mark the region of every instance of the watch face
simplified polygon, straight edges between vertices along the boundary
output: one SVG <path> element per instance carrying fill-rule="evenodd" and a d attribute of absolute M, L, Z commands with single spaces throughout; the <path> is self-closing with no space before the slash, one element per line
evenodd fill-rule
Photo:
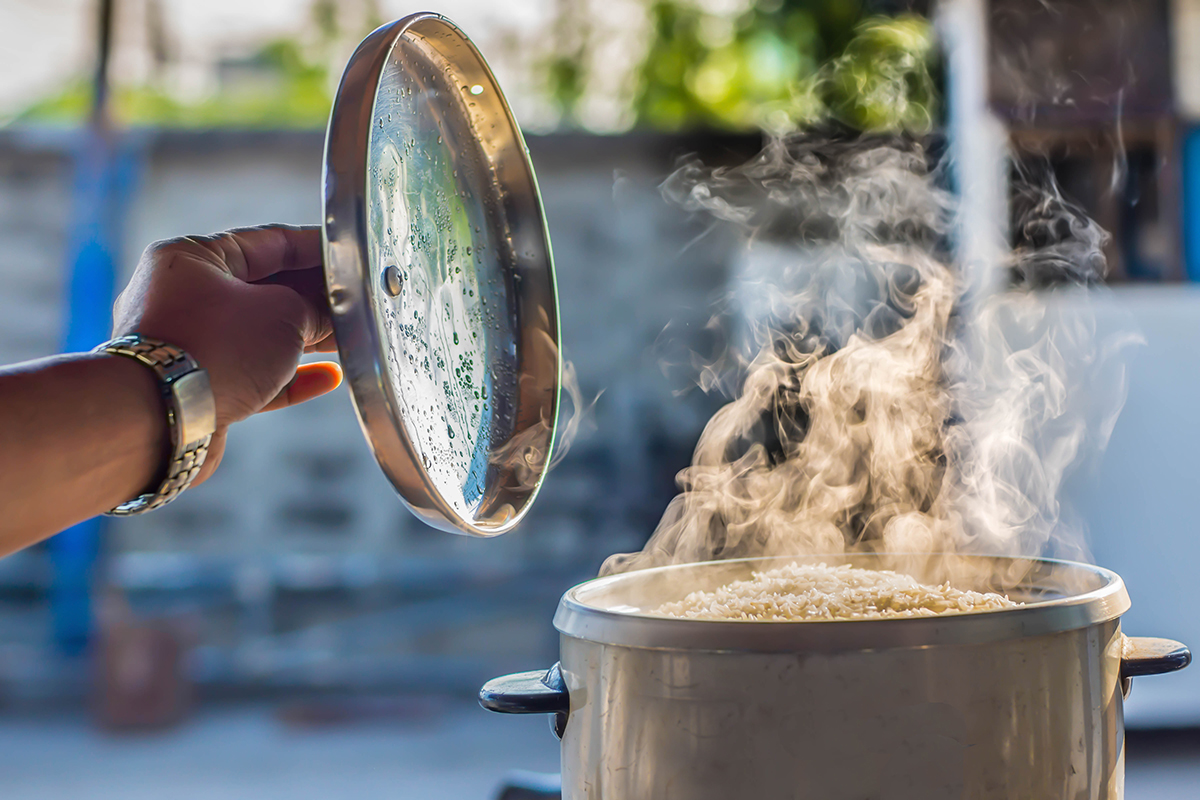
<path fill-rule="evenodd" d="M 484 535 L 500 534 L 517 523 L 536 494 L 550 455 L 558 406 L 559 372 L 557 307 L 551 255 L 535 179 L 522 139 L 499 88 L 479 53 L 459 30 L 439 15 L 417 15 L 381 28 L 365 40 L 347 67 L 332 115 L 326 153 L 326 271 L 341 356 L 363 428 L 385 473 L 412 510 L 437 527 Z"/>

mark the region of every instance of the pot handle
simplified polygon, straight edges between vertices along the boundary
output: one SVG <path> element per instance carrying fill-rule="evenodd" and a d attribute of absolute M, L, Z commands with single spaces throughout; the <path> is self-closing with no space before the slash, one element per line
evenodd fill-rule
<path fill-rule="evenodd" d="M 484 684 L 479 693 L 479 702 L 483 708 L 500 713 L 525 714 L 553 714 L 551 726 L 557 736 L 561 739 L 565 729 L 570 706 L 569 694 L 561 670 L 560 663 L 556 663 L 548 670 L 538 670 L 497 677 Z"/>
<path fill-rule="evenodd" d="M 1143 637 L 1126 637 L 1123 642 L 1120 677 L 1124 680 L 1140 676 L 1162 674 L 1181 670 L 1190 664 L 1192 656 L 1188 647 L 1180 642 L 1168 639 Z"/>

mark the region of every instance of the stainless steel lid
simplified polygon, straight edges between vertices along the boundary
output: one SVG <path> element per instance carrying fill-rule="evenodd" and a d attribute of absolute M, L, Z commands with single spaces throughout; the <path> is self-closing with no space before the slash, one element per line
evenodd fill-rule
<path fill-rule="evenodd" d="M 377 29 L 360 44 L 345 70 L 332 111 L 326 141 L 324 172 L 325 272 L 340 355 L 362 429 L 383 471 L 411 510 L 429 524 L 446 530 L 490 537 L 512 529 L 526 513 L 539 488 L 549 460 L 558 409 L 560 370 L 557 301 L 551 254 L 539 193 L 524 141 L 493 74 L 472 42 L 453 23 L 436 14 L 416 14 Z"/>
<path fill-rule="evenodd" d="M 935 554 L 852 554 L 740 559 L 660 567 L 595 579 L 572 588 L 562 597 L 553 625 L 565 636 L 613 645 L 685 650 L 759 652 L 833 652 L 854 650 L 975 644 L 1057 633 L 1115 620 L 1130 608 L 1130 599 L 1120 576 L 1098 566 L 1048 559 L 1018 559 L 982 556 L 957 556 L 960 562 L 970 561 L 976 575 L 1024 574 L 1009 596 L 1026 604 L 1012 609 L 926 617 L 770 622 L 696 620 L 657 615 L 654 610 L 695 590 L 711 591 L 732 581 L 748 579 L 753 572 L 792 563 L 846 565 L 869 569 L 893 569 L 921 580 L 942 581 L 945 576 L 924 573 L 939 556 Z M 985 584 L 963 588 L 992 589 Z"/>

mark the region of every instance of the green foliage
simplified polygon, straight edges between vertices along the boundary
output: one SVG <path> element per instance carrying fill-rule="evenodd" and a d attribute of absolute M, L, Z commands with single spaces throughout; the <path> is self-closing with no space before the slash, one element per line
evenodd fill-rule
<path fill-rule="evenodd" d="M 790 128 L 821 119 L 833 118 L 862 130 L 928 130 L 933 120 L 936 95 L 929 67 L 935 51 L 931 24 L 916 16 L 862 18 L 861 4 L 844 0 L 785 0 L 775 3 L 762 3 L 733 18 L 718 17 L 680 0 L 656 0 L 651 9 L 653 39 L 641 69 L 634 103 L 639 125 L 668 130 L 704 126 L 733 130 Z"/>
<path fill-rule="evenodd" d="M 841 56 L 831 62 L 825 76 L 823 96 L 832 115 L 845 123 L 866 131 L 879 131 L 901 129 L 924 132 L 932 126 L 936 100 L 936 87 L 930 73 L 930 64 L 935 55 L 932 27 L 920 17 L 907 16 L 894 19 L 876 18 L 863 22 Z"/>
<path fill-rule="evenodd" d="M 182 100 L 155 85 L 115 86 L 111 99 L 111 114 L 123 124 L 180 127 L 310 128 L 324 126 L 331 103 L 325 66 L 307 60 L 296 41 L 281 39 L 266 44 L 241 66 L 258 78 L 254 80 L 236 82 L 211 95 L 193 100 Z M 30 106 L 17 116 L 16 121 L 75 125 L 86 117 L 91 101 L 91 87 L 85 80 L 71 83 L 58 93 Z"/>
<path fill-rule="evenodd" d="M 866 131 L 930 129 L 937 112 L 935 82 L 929 75 L 936 55 L 932 26 L 922 17 L 864 17 L 865 0 L 763 0 L 738 13 L 717 14 L 703 9 L 696 0 L 645 0 L 649 5 L 650 34 L 647 52 L 636 73 L 636 87 L 623 88 L 638 126 L 668 130 L 705 127 L 738 131 L 759 128 L 782 131 L 829 118 Z M 312 128 L 325 125 L 331 101 L 334 44 L 379 21 L 378 0 L 315 0 L 310 7 L 310 31 L 300 39 L 279 39 L 266 43 L 247 59 L 222 65 L 223 80 L 211 96 L 182 98 L 160 83 L 114 87 L 110 111 L 120 124 L 184 127 Z M 556 0 L 558 16 L 537 47 L 528 41 L 519 46 L 541 54 L 535 59 L 536 89 L 553 104 L 561 125 L 576 125 L 597 71 L 609 65 L 595 65 L 597 42 L 591 4 L 581 0 Z M 81 79 L 19 113 L 17 121 L 77 124 L 86 118 L 90 102 L 89 84 Z"/>
<path fill-rule="evenodd" d="M 563 121 L 574 121 L 575 111 L 586 93 L 586 72 L 580 58 L 566 55 L 559 55 L 546 60 L 543 69 L 546 81 L 546 91 Z"/>

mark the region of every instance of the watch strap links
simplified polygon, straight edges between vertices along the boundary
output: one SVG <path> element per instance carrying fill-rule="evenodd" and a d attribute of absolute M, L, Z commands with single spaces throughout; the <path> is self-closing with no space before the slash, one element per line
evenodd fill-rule
<path fill-rule="evenodd" d="M 205 461 L 216 421 L 215 404 L 207 374 L 186 351 L 164 342 L 133 334 L 116 338 L 97 347 L 94 351 L 133 358 L 154 371 L 158 379 L 166 410 L 172 449 L 164 477 L 155 491 L 143 494 L 119 505 L 106 513 L 113 516 L 128 516 L 143 513 L 166 505 L 188 488 L 198 475 Z"/>

